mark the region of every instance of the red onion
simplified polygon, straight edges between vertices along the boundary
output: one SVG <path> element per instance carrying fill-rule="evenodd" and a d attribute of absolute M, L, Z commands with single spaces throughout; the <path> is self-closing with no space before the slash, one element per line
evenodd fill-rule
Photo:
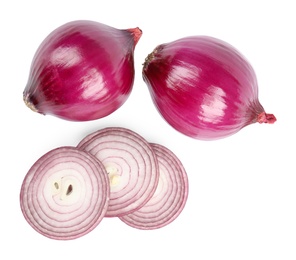
<path fill-rule="evenodd" d="M 265 113 L 264 109 L 258 100 L 258 89 L 256 76 L 254 70 L 244 56 L 232 46 L 227 43 L 215 38 L 204 36 L 191 36 L 157 46 L 153 52 L 146 58 L 143 68 L 143 78 L 149 89 L 154 103 L 162 116 L 170 125 L 183 134 L 197 139 L 206 140 L 218 139 L 232 135 L 244 127 L 255 122 L 264 123 L 273 123 L 277 120 L 274 115 Z"/>
<path fill-rule="evenodd" d="M 87 136 L 79 143 L 77 147 L 94 155 L 98 160 L 102 162 L 109 176 L 110 184 L 110 199 L 108 208 L 105 217 L 118 217 L 132 212 L 142 207 L 153 195 L 156 189 L 159 177 L 159 170 L 156 156 L 151 146 L 143 137 L 129 129 L 118 127 L 107 127 L 107 128 L 99 130 Z"/>
<path fill-rule="evenodd" d="M 119 108 L 126 100 L 131 92 L 134 80 L 134 49 L 143 32 L 138 28 L 120 30 L 97 22 L 81 20 L 83 21 L 72 21 L 61 26 L 48 35 L 40 45 L 33 59 L 28 81 L 23 94 L 24 101 L 29 108 L 42 114 L 50 114 L 67 120 L 78 121 L 85 121 L 92 120 L 104 117 L 110 114 Z"/>
<path fill-rule="evenodd" d="M 163 227 L 175 220 L 181 213 L 186 203 L 188 195 L 188 180 L 186 172 L 181 162 L 175 154 L 167 148 L 159 144 L 150 144 L 156 154 L 158 160 L 160 172 L 159 182 L 156 190 L 152 198 L 142 207 L 133 213 L 120 217 L 121 220 L 130 226 L 140 229 L 155 229 Z"/>
<path fill-rule="evenodd" d="M 37 231 L 43 235 L 50 238 L 60 240 L 68 240 L 80 237 L 88 233 L 96 227 L 101 221 L 107 211 L 109 196 L 109 182 L 107 174 L 103 165 L 93 156 L 85 152 L 72 147 L 61 147 L 52 150 L 45 154 L 37 160 L 28 172 L 22 184 L 20 195 L 20 203 L 23 214 L 28 223 Z"/>

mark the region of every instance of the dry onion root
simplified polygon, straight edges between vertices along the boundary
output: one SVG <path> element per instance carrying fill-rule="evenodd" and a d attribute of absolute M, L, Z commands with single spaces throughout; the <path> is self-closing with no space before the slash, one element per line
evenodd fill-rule
<path fill-rule="evenodd" d="M 178 158 L 167 148 L 158 144 L 150 144 L 140 135 L 128 129 L 119 127 L 109 127 L 90 134 L 81 140 L 77 147 L 71 147 L 67 146 L 54 149 L 41 156 L 32 166 L 29 170 L 23 181 L 20 193 L 20 206 L 26 220 L 37 232 L 52 239 L 61 240 L 76 239 L 90 232 L 101 222 L 104 217 L 117 217 L 130 226 L 141 229 L 155 229 L 167 225 L 177 218 L 182 211 L 186 203 L 188 194 L 188 181 L 186 171 Z"/>

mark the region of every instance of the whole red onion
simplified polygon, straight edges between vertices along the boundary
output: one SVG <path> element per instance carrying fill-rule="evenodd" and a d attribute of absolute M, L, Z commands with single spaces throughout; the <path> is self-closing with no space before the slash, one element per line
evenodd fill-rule
<path fill-rule="evenodd" d="M 154 103 L 165 120 L 178 131 L 193 138 L 204 140 L 213 140 L 229 136 L 237 132 L 244 127 L 255 122 L 264 123 L 273 123 L 277 120 L 274 115 L 265 113 L 264 109 L 258 100 L 258 89 L 256 76 L 252 67 L 243 55 L 231 45 L 218 39 L 206 36 L 191 36 L 157 46 L 152 53 L 147 56 L 143 68 L 143 78 L 149 89 Z"/>
<path fill-rule="evenodd" d="M 33 59 L 27 84 L 23 93 L 24 100 L 27 106 L 33 110 L 43 114 L 50 114 L 67 120 L 78 121 L 85 121 L 92 120 L 104 117 L 110 114 L 119 108 L 126 100 L 131 92 L 134 80 L 134 50 L 135 46 L 142 35 L 142 31 L 138 28 L 123 30 L 118 29 L 93 21 L 80 20 L 67 23 L 59 27 L 47 36 L 39 47 Z"/>

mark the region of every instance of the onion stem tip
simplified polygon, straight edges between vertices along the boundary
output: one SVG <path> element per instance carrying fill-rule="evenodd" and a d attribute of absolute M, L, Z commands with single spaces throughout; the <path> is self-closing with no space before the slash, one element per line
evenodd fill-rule
<path fill-rule="evenodd" d="M 134 28 L 127 29 L 127 32 L 128 30 L 131 34 L 132 32 L 134 43 L 134 45 L 135 47 L 141 37 L 143 33 L 141 29 L 138 27 Z"/>
<path fill-rule="evenodd" d="M 260 124 L 263 123 L 273 124 L 277 119 L 276 118 L 273 114 L 268 114 L 264 112 L 260 113 L 258 116 L 258 120 L 257 120 Z"/>

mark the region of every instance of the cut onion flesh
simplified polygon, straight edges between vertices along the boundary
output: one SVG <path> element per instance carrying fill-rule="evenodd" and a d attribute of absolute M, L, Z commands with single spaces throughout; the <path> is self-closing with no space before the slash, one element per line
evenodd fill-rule
<path fill-rule="evenodd" d="M 145 205 L 153 195 L 156 189 L 159 178 L 159 170 L 156 156 L 151 146 L 143 137 L 131 130 L 119 127 L 108 127 L 97 131 L 87 136 L 79 143 L 77 147 L 94 155 L 97 159 L 103 163 L 108 174 L 110 182 L 110 199 L 108 208 L 105 217 L 119 217 L 131 213 Z"/>
<path fill-rule="evenodd" d="M 186 203 L 188 195 L 188 180 L 186 172 L 182 164 L 175 154 L 167 148 L 158 144 L 150 144 L 156 154 L 158 161 L 160 172 L 159 182 L 156 190 L 152 198 L 140 209 L 130 214 L 120 217 L 120 219 L 128 225 L 135 228 L 148 230 L 149 229 L 156 229 L 167 225 L 177 218 L 182 211 Z"/>
<path fill-rule="evenodd" d="M 25 218 L 28 222 L 36 231 L 49 238 L 60 240 L 66 240 L 75 239 L 88 233 L 94 229 L 102 220 L 107 210 L 110 192 L 109 180 L 104 167 L 95 157 L 90 154 L 73 147 L 64 146 L 54 149 L 45 154 L 37 160 L 28 172 L 21 187 L 20 198 L 21 209 Z"/>

